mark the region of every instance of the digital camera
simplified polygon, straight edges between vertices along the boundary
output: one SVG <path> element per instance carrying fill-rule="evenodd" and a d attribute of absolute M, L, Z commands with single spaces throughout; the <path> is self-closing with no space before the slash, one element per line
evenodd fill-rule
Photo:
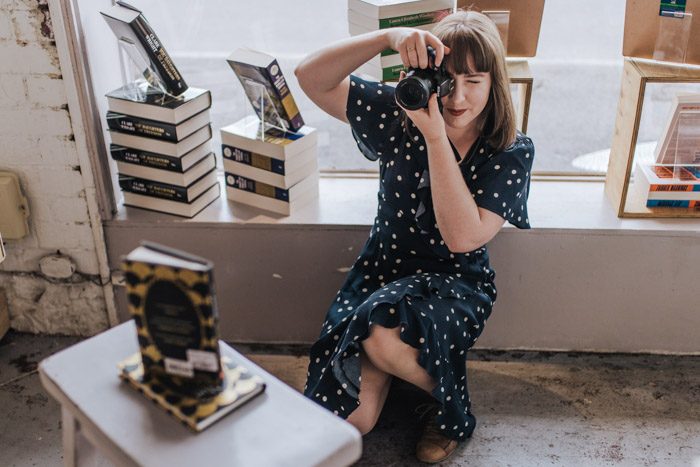
<path fill-rule="evenodd" d="M 409 110 L 415 110 L 428 107 L 428 102 L 430 97 L 433 93 L 437 93 L 438 98 L 448 95 L 454 88 L 454 81 L 445 69 L 444 62 L 438 67 L 434 66 L 435 60 L 435 52 L 433 48 L 429 46 L 427 47 L 429 58 L 429 67 L 424 69 L 418 68 L 409 68 L 405 77 L 396 85 L 395 96 L 396 102 L 402 107 Z"/>

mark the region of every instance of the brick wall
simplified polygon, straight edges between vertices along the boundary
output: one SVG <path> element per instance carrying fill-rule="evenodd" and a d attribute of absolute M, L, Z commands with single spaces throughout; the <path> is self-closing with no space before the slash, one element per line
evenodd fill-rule
<path fill-rule="evenodd" d="M 100 281 L 96 246 L 88 212 L 86 181 L 82 173 L 73 133 L 70 115 L 48 8 L 46 0 L 0 0 L 0 171 L 11 171 L 19 175 L 30 210 L 30 235 L 20 240 L 5 241 L 8 257 L 0 266 L 0 287 L 6 294 L 13 328 L 20 331 L 90 335 L 107 327 L 107 314 L 103 291 Z M 76 271 L 72 277 L 61 279 L 44 275 L 39 268 L 40 258 L 57 253 L 74 263 Z"/>

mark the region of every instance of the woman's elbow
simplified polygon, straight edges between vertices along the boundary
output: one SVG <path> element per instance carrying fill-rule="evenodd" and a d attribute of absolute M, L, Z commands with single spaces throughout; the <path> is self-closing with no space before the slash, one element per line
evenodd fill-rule
<path fill-rule="evenodd" d="M 485 244 L 475 239 L 451 239 L 449 240 L 444 238 L 445 244 L 451 253 L 455 253 L 460 254 L 467 253 L 475 250 L 481 247 Z"/>

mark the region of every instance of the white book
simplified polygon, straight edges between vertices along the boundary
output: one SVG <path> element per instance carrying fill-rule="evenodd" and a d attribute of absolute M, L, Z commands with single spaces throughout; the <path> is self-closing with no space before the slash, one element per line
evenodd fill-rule
<path fill-rule="evenodd" d="M 142 81 L 123 86 L 107 94 L 108 106 L 109 110 L 119 113 L 172 124 L 178 124 L 197 114 L 211 106 L 211 93 L 207 90 L 190 87 L 182 94 L 176 97 L 161 93 L 149 86 L 147 82 Z"/>
<path fill-rule="evenodd" d="M 450 9 L 450 11 L 454 11 L 456 5 L 454 0 L 348 0 L 348 10 L 352 10 L 366 16 L 376 18 L 388 18 L 401 16 L 444 9 Z"/>
<path fill-rule="evenodd" d="M 222 144 L 281 160 L 286 160 L 316 145 L 318 140 L 317 131 L 313 128 L 306 125 L 294 134 L 282 132 L 278 130 L 269 130 L 265 133 L 264 140 L 260 139 L 261 135 L 260 122 L 256 116 L 251 115 L 225 127 L 220 130 Z"/>
<path fill-rule="evenodd" d="M 368 28 L 364 26 L 349 22 L 348 27 L 349 34 L 352 36 L 363 34 L 377 30 L 378 29 L 374 29 Z M 428 31 L 432 31 L 433 27 L 438 23 L 423 24 L 425 25 L 416 26 L 415 29 L 419 29 Z"/>
<path fill-rule="evenodd" d="M 682 93 L 674 95 L 671 105 L 671 110 L 659 138 L 655 151 L 655 159 L 658 164 L 670 164 L 679 163 L 675 161 L 676 149 L 678 141 L 678 130 L 679 116 L 681 112 L 689 112 L 698 116 L 698 122 L 700 122 L 700 94 L 696 93 Z"/>
<path fill-rule="evenodd" d="M 173 157 L 181 157 L 203 143 L 211 139 L 212 135 L 211 125 L 206 125 L 180 141 L 176 143 L 145 137 L 128 134 L 116 131 L 110 131 L 110 135 L 112 144 Z"/>
<path fill-rule="evenodd" d="M 347 10 L 348 22 L 370 30 L 376 30 L 385 29 L 393 27 L 406 27 L 419 28 L 427 24 L 435 24 L 443 17 L 452 12 L 451 7 L 437 10 L 431 10 L 423 12 L 411 13 L 397 17 L 379 18 L 364 15 L 354 10 Z"/>
<path fill-rule="evenodd" d="M 316 172 L 289 189 L 289 200 L 287 201 L 255 192 L 237 188 L 235 186 L 234 175 L 230 174 L 226 174 L 226 186 L 227 198 L 231 201 L 286 215 L 289 215 L 300 207 L 317 198 L 319 189 L 319 177 Z M 268 191 L 266 187 L 257 186 L 256 190 L 263 192 Z"/>
<path fill-rule="evenodd" d="M 193 217 L 205 208 L 220 196 L 220 187 L 218 182 L 210 187 L 190 203 L 185 203 L 163 199 L 127 192 L 123 192 L 124 198 L 124 205 L 161 212 L 167 213 L 189 218 Z"/>
<path fill-rule="evenodd" d="M 317 172 L 318 168 L 318 163 L 315 157 L 307 163 L 301 166 L 294 171 L 282 175 L 228 159 L 224 159 L 223 162 L 225 172 L 239 175 L 273 186 L 286 189 L 291 187 L 310 175 Z"/>
<path fill-rule="evenodd" d="M 186 187 L 190 185 L 208 172 L 216 166 L 216 161 L 214 153 L 210 152 L 183 173 L 176 172 L 122 162 L 116 162 L 119 174 L 175 185 Z"/>

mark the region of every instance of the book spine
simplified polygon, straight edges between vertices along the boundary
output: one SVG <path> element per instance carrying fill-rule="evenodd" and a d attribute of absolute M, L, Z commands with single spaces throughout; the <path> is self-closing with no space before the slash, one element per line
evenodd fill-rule
<path fill-rule="evenodd" d="M 700 191 L 700 184 L 671 185 L 653 184 L 650 187 L 650 191 L 655 192 L 691 192 Z"/>
<path fill-rule="evenodd" d="M 138 194 L 180 202 L 189 203 L 187 188 L 155 181 L 148 180 L 125 176 L 119 176 L 119 184 L 122 190 Z"/>
<path fill-rule="evenodd" d="M 278 98 L 282 105 L 286 118 L 292 131 L 297 131 L 305 124 L 296 103 L 287 85 L 286 80 L 278 64 L 277 60 L 273 60 L 266 68 L 266 74 L 274 88 Z"/>
<path fill-rule="evenodd" d="M 700 210 L 700 201 L 678 200 L 660 200 L 648 199 L 646 205 L 648 207 L 663 207 L 682 208 L 686 208 L 691 209 Z"/>
<path fill-rule="evenodd" d="M 379 20 L 379 29 L 383 29 L 395 27 L 414 27 L 438 22 L 440 18 L 449 14 L 451 10 L 447 9 L 406 15 L 382 19 Z"/>
<path fill-rule="evenodd" d="M 153 168 L 182 173 L 182 161 L 178 158 L 129 148 L 113 144 L 110 144 L 110 152 L 111 156 L 114 160 L 143 166 Z"/>
<path fill-rule="evenodd" d="M 149 55 L 152 63 L 156 68 L 168 92 L 174 95 L 180 95 L 189 88 L 174 64 L 170 56 L 165 49 L 150 25 L 141 14 L 131 23 L 131 27 L 141 42 L 143 46 Z"/>
<path fill-rule="evenodd" d="M 142 136 L 166 141 L 177 142 L 176 126 L 171 124 L 130 116 L 109 111 L 107 114 L 107 121 L 110 129 L 139 136 Z"/>
<path fill-rule="evenodd" d="M 231 187 L 282 201 L 289 202 L 289 190 L 287 190 L 266 184 L 234 174 L 226 173 L 226 183 Z"/>
<path fill-rule="evenodd" d="M 223 157 L 227 159 L 281 175 L 285 175 L 285 164 L 283 160 L 275 159 L 232 146 L 222 144 L 222 151 Z"/>

